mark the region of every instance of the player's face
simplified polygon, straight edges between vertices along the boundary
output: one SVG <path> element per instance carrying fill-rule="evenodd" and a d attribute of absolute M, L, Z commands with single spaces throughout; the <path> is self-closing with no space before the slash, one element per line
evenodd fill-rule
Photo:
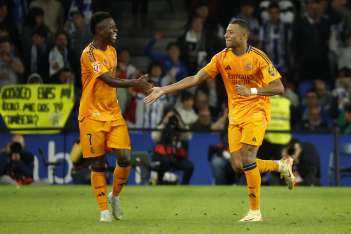
<path fill-rule="evenodd" d="M 101 29 L 100 33 L 99 33 L 101 37 L 105 42 L 107 44 L 113 45 L 116 43 L 117 39 L 117 35 L 118 31 L 115 21 L 111 18 L 107 18 L 101 22 Z"/>
<path fill-rule="evenodd" d="M 243 28 L 242 28 L 237 24 L 229 24 L 226 31 L 225 35 L 224 35 L 227 49 L 228 48 L 234 48 L 240 46 L 245 42 L 247 41 L 247 34 Z"/>

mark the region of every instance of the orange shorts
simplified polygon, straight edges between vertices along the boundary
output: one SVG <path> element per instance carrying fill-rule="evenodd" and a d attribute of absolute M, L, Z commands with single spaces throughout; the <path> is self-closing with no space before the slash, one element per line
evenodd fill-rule
<path fill-rule="evenodd" d="M 80 134 L 80 143 L 82 150 L 83 156 L 84 158 L 95 157 L 103 155 L 112 149 L 131 149 L 130 140 L 126 123 L 122 117 L 115 121 L 99 121 L 91 119 L 86 117 L 79 122 Z"/>
<path fill-rule="evenodd" d="M 235 152 L 240 150 L 243 143 L 256 146 L 260 146 L 264 138 L 265 132 L 267 125 L 267 120 L 263 112 L 259 112 L 253 114 L 247 121 L 237 124 L 230 124 L 228 127 L 228 136 L 229 152 Z"/>

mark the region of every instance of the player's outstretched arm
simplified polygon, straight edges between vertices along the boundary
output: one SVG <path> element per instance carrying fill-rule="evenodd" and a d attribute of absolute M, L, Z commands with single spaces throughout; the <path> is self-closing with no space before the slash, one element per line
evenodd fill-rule
<path fill-rule="evenodd" d="M 132 87 L 137 87 L 141 89 L 145 92 L 146 92 L 152 88 L 153 86 L 152 84 L 148 82 L 148 76 L 149 75 L 145 74 L 141 76 L 137 79 L 113 79 L 110 73 L 105 73 L 98 77 L 100 79 L 110 86 L 115 87 L 127 88 Z"/>
<path fill-rule="evenodd" d="M 259 88 L 248 88 L 240 85 L 236 85 L 236 90 L 240 95 L 245 96 L 256 95 L 265 96 L 269 96 L 280 95 L 284 93 L 284 87 L 280 79 L 276 79 L 269 83 L 267 86 Z"/>
<path fill-rule="evenodd" d="M 205 71 L 201 70 L 194 76 L 189 76 L 173 84 L 161 87 L 155 87 L 151 89 L 152 92 L 146 97 L 144 98 L 144 102 L 148 104 L 150 104 L 154 102 L 163 95 L 166 94 L 171 93 L 188 88 L 195 86 L 199 84 L 205 80 L 210 78 L 210 77 Z"/>

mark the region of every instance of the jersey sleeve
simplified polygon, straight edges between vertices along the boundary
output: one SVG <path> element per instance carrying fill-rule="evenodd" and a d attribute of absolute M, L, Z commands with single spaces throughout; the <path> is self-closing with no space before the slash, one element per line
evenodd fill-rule
<path fill-rule="evenodd" d="M 86 52 L 81 56 L 83 56 L 82 61 L 83 59 L 83 64 L 82 64 L 89 72 L 92 76 L 93 80 L 94 79 L 108 72 L 109 72 L 109 70 L 104 63 L 104 59 L 102 54 L 93 50 L 91 51 Z"/>
<path fill-rule="evenodd" d="M 281 76 L 277 69 L 274 66 L 270 60 L 266 59 L 260 58 L 260 68 L 263 78 L 263 82 L 266 84 L 268 84 L 273 81 L 281 78 Z"/>
<path fill-rule="evenodd" d="M 215 78 L 219 72 L 219 68 L 218 63 L 219 59 L 217 58 L 219 58 L 219 54 L 217 54 L 213 56 L 211 60 L 206 66 L 201 69 L 202 70 L 206 72 L 211 78 Z"/>

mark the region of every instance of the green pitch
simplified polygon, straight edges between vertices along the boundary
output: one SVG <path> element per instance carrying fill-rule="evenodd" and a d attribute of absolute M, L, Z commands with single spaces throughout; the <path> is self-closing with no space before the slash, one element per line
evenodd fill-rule
<path fill-rule="evenodd" d="M 17 234 L 25 233 L 46 234 L 59 233 L 108 234 L 112 233 L 119 234 L 141 234 L 146 233 L 159 234 L 163 233 L 168 234 L 198 233 L 203 234 L 247 233 L 270 234 L 315 234 L 331 233 L 335 234 L 351 233 L 351 192 L 350 188 L 305 188 L 299 187 L 292 191 L 288 191 L 286 187 L 262 187 L 262 210 L 264 222 L 260 223 L 240 223 L 236 222 L 247 212 L 246 188 L 239 186 L 217 187 L 213 186 L 197 187 L 167 186 L 163 187 L 133 186 L 126 187 L 123 192 L 122 199 L 125 215 L 123 220 L 110 223 L 98 223 L 99 212 L 93 196 L 89 186 L 25 186 L 18 189 L 10 186 L 0 186 L 0 234 L 12 233 Z"/>

